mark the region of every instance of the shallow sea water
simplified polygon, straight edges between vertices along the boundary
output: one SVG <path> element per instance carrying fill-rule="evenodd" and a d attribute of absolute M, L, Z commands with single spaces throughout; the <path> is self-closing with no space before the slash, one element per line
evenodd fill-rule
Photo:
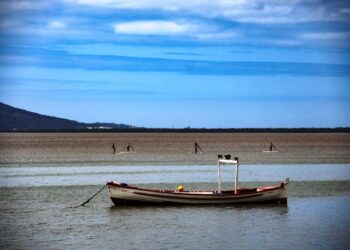
<path fill-rule="evenodd" d="M 171 166 L 72 166 L 58 166 L 42 165 L 37 167 L 0 167 L 0 186 L 10 187 L 23 186 L 82 185 L 96 185 L 115 180 L 119 182 L 124 182 L 137 184 L 150 183 L 187 183 L 195 181 L 198 182 L 217 182 L 217 166 L 213 165 Z M 321 181 L 330 180 L 334 181 L 345 180 L 350 180 L 350 164 L 306 164 L 284 165 L 256 165 L 249 164 L 240 166 L 239 171 L 239 180 L 244 182 L 271 181 L 279 182 L 288 176 L 291 180 L 304 181 Z M 226 165 L 222 167 L 222 181 L 230 181 L 234 180 L 235 168 L 232 166 Z"/>
<path fill-rule="evenodd" d="M 288 206 L 266 205 L 204 206 L 124 207 L 114 207 L 104 191 L 84 207 L 74 207 L 84 202 L 101 188 L 105 182 L 114 179 L 147 187 L 176 188 L 179 183 L 190 189 L 216 188 L 216 166 L 169 166 L 83 167 L 0 167 L 0 249 L 166 249 L 350 249 L 350 180 L 349 175 L 350 165 L 344 164 L 324 165 L 281 165 L 272 167 L 261 165 L 241 166 L 242 186 L 269 185 L 274 184 L 286 177 L 291 177 L 288 193 Z M 232 188 L 233 169 L 224 169 L 224 188 Z"/>

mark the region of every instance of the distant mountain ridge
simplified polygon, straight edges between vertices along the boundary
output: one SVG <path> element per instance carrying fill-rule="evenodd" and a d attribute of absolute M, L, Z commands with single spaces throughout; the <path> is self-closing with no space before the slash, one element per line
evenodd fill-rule
<path fill-rule="evenodd" d="M 322 128 L 258 128 L 192 128 L 188 127 L 184 128 L 154 128 L 136 127 L 131 125 L 110 123 L 83 123 L 72 120 L 43 115 L 10 106 L 0 102 L 0 132 L 13 132 L 17 131 L 32 132 L 117 132 L 148 133 L 327 133 L 331 132 L 344 133 L 350 133 L 350 127 Z"/>
<path fill-rule="evenodd" d="M 11 106 L 0 102 L 0 131 L 23 131 L 60 130 L 80 130 L 91 129 L 95 130 L 104 129 L 125 129 L 136 128 L 133 126 L 124 124 L 106 123 L 83 123 L 72 120 L 50 116 L 40 114 L 17 108 Z"/>

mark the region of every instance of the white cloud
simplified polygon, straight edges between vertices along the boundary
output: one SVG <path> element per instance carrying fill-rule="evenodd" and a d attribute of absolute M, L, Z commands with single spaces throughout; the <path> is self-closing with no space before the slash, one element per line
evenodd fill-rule
<path fill-rule="evenodd" d="M 298 40 L 294 39 L 277 39 L 273 40 L 271 39 L 269 40 L 265 39 L 261 41 L 260 42 L 268 44 L 278 45 L 287 46 L 298 46 L 303 45 L 303 41 Z"/>
<path fill-rule="evenodd" d="M 313 40 L 349 40 L 350 38 L 350 32 L 322 32 L 318 33 L 305 33 L 300 36 L 304 39 Z"/>
<path fill-rule="evenodd" d="M 240 34 L 236 32 L 227 31 L 223 31 L 223 32 L 203 33 L 195 35 L 198 39 L 203 40 L 210 40 L 214 41 L 225 40 L 235 39 L 236 40 L 241 38 L 241 34 Z"/>
<path fill-rule="evenodd" d="M 154 10 L 178 12 L 183 11 L 206 17 L 222 17 L 231 20 L 250 23 L 268 23 L 272 24 L 289 23 L 297 23 L 311 21 L 343 20 L 347 18 L 344 14 L 348 13 L 348 9 L 336 8 L 338 7 L 331 8 L 327 5 L 317 2 L 311 2 L 296 0 L 281 1 L 279 0 L 267 0 L 263 1 L 259 0 L 174 0 L 110 0 L 63 0 L 69 3 L 99 7 L 120 9 L 141 10 Z"/>
<path fill-rule="evenodd" d="M 64 29 L 66 26 L 66 24 L 62 22 L 57 21 L 53 21 L 49 23 L 48 26 L 49 28 L 54 29 Z"/>
<path fill-rule="evenodd" d="M 202 0 L 194 0 L 190 1 L 182 0 L 166 0 L 168 1 L 160 0 L 63 0 L 66 2 L 78 4 L 110 8 L 127 9 L 144 9 L 148 10 L 153 9 L 158 9 L 171 11 L 186 10 L 196 7 L 200 6 L 202 3 L 205 8 L 210 2 L 214 2 L 216 1 Z M 215 3 L 211 4 L 215 6 Z"/>
<path fill-rule="evenodd" d="M 146 21 L 139 21 L 119 23 L 115 24 L 114 27 L 115 32 L 119 34 L 134 35 L 148 35 L 171 36 L 179 36 L 202 40 L 205 41 L 229 41 L 241 39 L 242 37 L 240 33 L 233 31 L 220 30 L 218 27 L 213 26 L 202 23 L 181 22 L 168 21 L 156 20 L 148 20 Z"/>
<path fill-rule="evenodd" d="M 187 23 L 178 23 L 171 21 L 167 21 L 154 20 L 150 21 L 140 21 L 130 22 L 118 23 L 114 25 L 114 29 L 116 33 L 134 35 L 187 35 L 193 33 L 197 30 L 197 26 Z"/>
<path fill-rule="evenodd" d="M 210 40 L 214 41 L 236 39 L 241 37 L 239 33 L 231 31 L 222 31 L 217 27 L 209 25 L 202 23 L 192 23 L 187 21 L 177 22 L 173 21 L 153 20 L 148 20 L 146 21 L 140 21 L 126 22 L 114 24 L 114 28 L 115 32 L 119 34 L 134 35 L 148 35 L 171 36 L 181 36 L 210 41 Z"/>

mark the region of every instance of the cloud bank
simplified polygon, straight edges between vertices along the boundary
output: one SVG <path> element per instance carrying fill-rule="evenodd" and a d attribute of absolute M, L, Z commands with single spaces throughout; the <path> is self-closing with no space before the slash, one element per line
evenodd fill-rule
<path fill-rule="evenodd" d="M 168 0 L 165 2 L 162 0 L 135 0 L 131 1 L 121 0 L 66 0 L 66 2 L 75 4 L 105 8 L 139 10 L 155 10 L 171 12 L 183 12 L 192 13 L 203 17 L 220 18 L 241 22 L 267 24 L 295 23 L 317 21 L 332 21 L 349 20 L 350 16 L 350 9 L 346 1 L 331 1 L 325 4 L 322 0 L 309 1 L 291 0 L 287 1 L 265 0 L 267 1 L 255 0 L 222 0 L 218 1 L 208 0 L 194 0 L 190 1 L 184 0 Z"/>
<path fill-rule="evenodd" d="M 183 24 L 170 21 L 154 20 L 152 21 L 138 21 L 132 22 L 118 23 L 114 25 L 114 29 L 116 33 L 136 35 L 182 35 L 195 32 L 197 30 L 197 26 L 186 23 Z"/>

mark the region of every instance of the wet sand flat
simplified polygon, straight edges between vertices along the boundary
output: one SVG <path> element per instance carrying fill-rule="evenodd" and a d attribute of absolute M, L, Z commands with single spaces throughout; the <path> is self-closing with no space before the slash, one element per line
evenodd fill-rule
<path fill-rule="evenodd" d="M 260 164 L 284 164 L 321 163 L 350 163 L 350 133 L 0 133 L 0 162 L 1 166 L 12 165 L 42 164 L 85 165 L 181 165 L 215 164 L 217 154 L 228 153 L 240 157 L 241 163 Z M 206 154 L 194 155 L 194 141 L 199 143 Z M 136 152 L 130 154 L 120 153 L 126 150 L 127 143 L 132 144 Z M 269 150 L 270 141 L 278 148 L 278 153 L 262 152 Z M 112 143 L 115 143 L 117 154 L 112 154 Z"/>

